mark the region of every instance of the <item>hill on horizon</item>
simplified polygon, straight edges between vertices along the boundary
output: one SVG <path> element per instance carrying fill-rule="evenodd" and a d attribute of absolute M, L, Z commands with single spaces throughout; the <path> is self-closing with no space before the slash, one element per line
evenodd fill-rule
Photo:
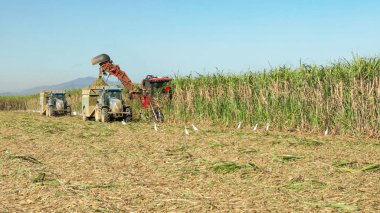
<path fill-rule="evenodd" d="M 49 89 L 52 90 L 61 90 L 74 89 L 78 89 L 86 87 L 92 84 L 97 78 L 93 77 L 82 77 L 84 78 L 79 78 L 66 82 L 54 85 L 46 85 L 35 87 L 17 92 L 4 92 L 0 93 L 0 96 L 20 96 L 37 94 L 43 90 Z M 111 81 L 106 82 L 111 85 L 120 85 L 120 83 Z"/>

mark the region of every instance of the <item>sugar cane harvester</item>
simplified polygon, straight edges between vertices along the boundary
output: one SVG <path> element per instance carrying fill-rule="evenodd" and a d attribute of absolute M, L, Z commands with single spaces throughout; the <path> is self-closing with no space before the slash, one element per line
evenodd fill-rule
<path fill-rule="evenodd" d="M 151 111 L 153 118 L 156 122 L 163 122 L 164 118 L 160 105 L 154 97 L 159 96 L 167 96 L 170 100 L 172 96 L 172 88 L 167 84 L 172 81 L 172 78 L 166 77 L 157 77 L 152 75 L 148 75 L 142 82 L 140 87 L 136 86 L 130 79 L 126 73 L 117 65 L 113 64 L 113 62 L 107 54 L 102 54 L 95 57 L 91 60 L 92 65 L 99 64 L 99 78 L 102 78 L 103 75 L 112 75 L 116 77 L 123 85 L 130 95 L 132 99 L 138 102 L 142 108 L 148 109 Z"/>

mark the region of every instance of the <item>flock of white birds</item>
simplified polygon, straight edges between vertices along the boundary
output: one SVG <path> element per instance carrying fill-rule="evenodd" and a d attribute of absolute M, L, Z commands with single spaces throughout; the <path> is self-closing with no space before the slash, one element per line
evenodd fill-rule
<path fill-rule="evenodd" d="M 186 135 L 190 135 L 189 129 L 185 124 L 184 129 L 184 134 Z M 270 125 L 270 124 L 271 123 L 267 122 L 265 127 L 265 131 L 269 131 Z M 236 129 L 241 129 L 242 127 L 242 122 L 240 122 L 236 125 Z M 158 127 L 155 121 L 153 124 L 154 131 L 158 131 Z M 257 131 L 258 129 L 258 124 L 256 123 L 252 128 L 253 131 Z M 193 124 L 191 125 L 193 130 L 194 131 L 196 132 L 200 130 Z M 324 134 L 326 137 L 329 133 L 329 129 L 327 127 L 324 132 Z M 81 115 L 81 114 L 75 111 L 71 113 L 73 114 L 71 115 L 77 116 Z M 121 121 L 122 125 L 127 125 L 127 122 L 124 120 Z M 35 110 L 34 110 L 31 112 L 40 112 Z"/>

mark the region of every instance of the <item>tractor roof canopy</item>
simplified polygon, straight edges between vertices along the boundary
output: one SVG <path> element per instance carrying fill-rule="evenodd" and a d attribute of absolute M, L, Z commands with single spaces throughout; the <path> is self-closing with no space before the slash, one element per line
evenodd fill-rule
<path fill-rule="evenodd" d="M 104 90 L 111 92 L 121 92 L 122 90 L 122 88 L 107 88 Z"/>

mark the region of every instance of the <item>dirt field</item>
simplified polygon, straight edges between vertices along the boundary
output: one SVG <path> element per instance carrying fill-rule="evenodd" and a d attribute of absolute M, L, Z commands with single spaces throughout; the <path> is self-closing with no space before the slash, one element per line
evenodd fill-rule
<path fill-rule="evenodd" d="M 284 133 L 259 131 L 255 133 L 250 128 L 236 129 L 225 129 L 214 126 L 200 126 L 201 131 L 197 132 L 190 130 L 190 137 L 183 134 L 183 125 L 161 124 L 157 133 L 150 124 L 138 123 L 123 125 L 119 122 L 108 124 L 82 121 L 80 117 L 45 118 L 36 113 L 16 112 L 0 112 L 0 212 L 29 211 L 106 211 L 149 212 L 153 211 L 174 212 L 216 211 L 221 212 L 266 212 L 271 211 L 284 212 L 305 211 L 309 212 L 354 211 L 372 212 L 380 211 L 380 140 L 370 139 L 315 136 L 297 133 Z"/>

